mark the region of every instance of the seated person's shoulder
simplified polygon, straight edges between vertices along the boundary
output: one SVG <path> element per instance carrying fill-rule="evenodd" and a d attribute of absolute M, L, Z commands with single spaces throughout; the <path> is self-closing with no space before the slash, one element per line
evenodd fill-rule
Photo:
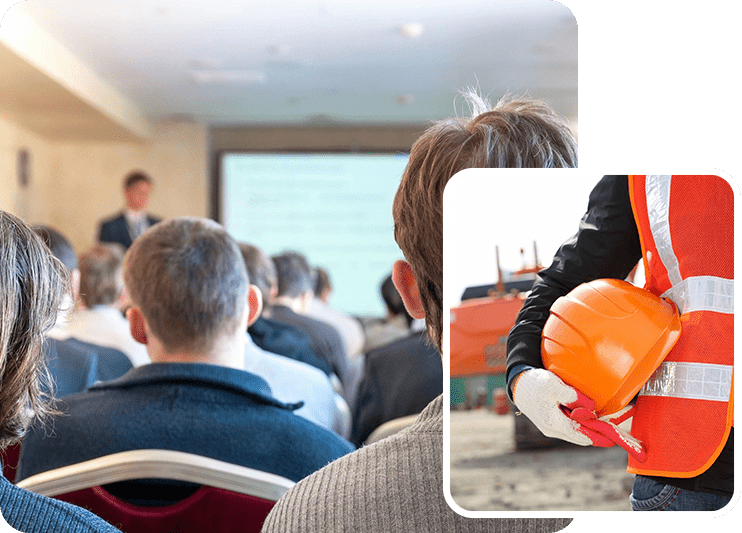
<path fill-rule="evenodd" d="M 299 444 L 300 453 L 316 457 L 321 461 L 326 459 L 326 464 L 355 450 L 355 446 L 334 432 L 295 414 L 291 413 L 280 421 L 276 419 L 280 432 L 292 446 Z"/>
<path fill-rule="evenodd" d="M 102 219 L 99 223 L 100 226 L 107 226 L 125 219 L 123 212 L 117 212 Z"/>
<path fill-rule="evenodd" d="M 442 458 L 442 428 L 438 425 L 441 400 L 434 400 L 413 425 L 398 433 L 337 460 L 310 476 L 300 481 L 281 498 L 273 508 L 265 521 L 262 532 L 267 533 L 291 531 L 315 532 L 360 530 L 369 531 L 466 531 L 472 533 L 501 533 L 512 530 L 500 520 L 466 518 L 454 512 L 445 500 L 443 489 Z M 516 519 L 509 526 L 537 533 L 544 533 L 564 529 L 572 519 Z"/>
<path fill-rule="evenodd" d="M 446 506 L 441 512 L 450 512 L 442 496 L 442 432 L 421 433 L 414 428 L 409 428 L 386 439 L 362 448 L 331 463 L 314 474 L 302 480 L 277 503 L 264 525 L 263 532 L 286 531 L 298 524 L 312 524 L 306 531 L 331 530 L 331 525 L 356 523 L 366 518 L 355 515 L 358 509 L 367 509 L 377 516 L 392 516 L 399 505 L 401 495 L 408 499 L 419 497 Z M 326 509 L 319 517 L 313 510 L 319 508 Z M 425 507 L 428 512 L 432 508 L 428 502 Z M 440 498 L 431 497 L 440 492 Z"/>
<path fill-rule="evenodd" d="M 50 531 L 60 531 L 76 533 L 115 533 L 120 531 L 89 511 L 62 501 L 49 498 L 12 486 L 7 485 L 0 493 L 0 499 L 2 510 L 2 516 L 11 527 L 24 533 L 46 533 Z"/>

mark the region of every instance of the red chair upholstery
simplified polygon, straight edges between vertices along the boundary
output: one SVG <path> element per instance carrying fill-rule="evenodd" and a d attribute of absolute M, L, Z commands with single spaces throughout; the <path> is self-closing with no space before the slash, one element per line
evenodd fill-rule
<path fill-rule="evenodd" d="M 259 533 L 264 520 L 275 502 L 270 500 L 211 487 L 202 486 L 191 496 L 175 504 L 161 507 L 141 507 L 130 504 L 115 497 L 101 487 L 99 486 L 56 496 L 54 497 L 90 510 L 125 533 L 199 533 L 208 532 L 231 533 Z"/>
<path fill-rule="evenodd" d="M 0 461 L 2 462 L 3 476 L 12 483 L 15 481 L 19 459 L 21 443 L 16 443 L 0 451 Z"/>
<path fill-rule="evenodd" d="M 163 450 L 136 450 L 111 455 L 35 475 L 19 482 L 19 487 L 75 504 L 91 511 L 126 533 L 244 533 L 259 532 L 265 518 L 276 501 L 295 483 L 282 477 L 192 454 Z M 196 491 L 176 503 L 156 507 L 135 505 L 117 497 L 103 487 L 109 484 L 144 478 L 151 479 L 166 479 L 200 484 Z"/>

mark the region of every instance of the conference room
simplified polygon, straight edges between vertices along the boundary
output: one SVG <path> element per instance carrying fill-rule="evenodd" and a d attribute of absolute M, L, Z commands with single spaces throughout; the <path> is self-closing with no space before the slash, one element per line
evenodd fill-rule
<path fill-rule="evenodd" d="M 4 492 L 30 498 L 26 506 L 74 513 L 83 531 L 324 531 L 332 524 L 379 524 L 368 530 L 388 530 L 389 522 L 420 519 L 407 506 L 452 526 L 468 520 L 450 510 L 443 497 L 440 424 L 435 427 L 427 495 L 411 490 L 400 502 L 376 484 L 367 460 L 402 475 L 387 456 L 415 447 L 414 429 L 430 406 L 440 408 L 444 389 L 440 344 L 429 339 L 430 319 L 410 306 L 403 288 L 420 268 L 396 235 L 406 219 L 394 207 L 418 140 L 443 120 L 467 120 L 490 109 L 517 118 L 531 102 L 570 139 L 564 166 L 576 166 L 577 106 L 577 22 L 567 7 L 551 0 L 356 2 L 341 0 L 258 2 L 183 0 L 76 1 L 24 0 L 7 8 L 0 21 L 0 130 L 4 142 L 0 161 L 0 206 L 9 235 L 21 235 L 59 280 L 56 309 L 38 346 L 23 353 L 37 366 L 46 366 L 54 379 L 29 395 L 56 410 L 45 421 L 4 443 Z M 570 518 L 472 519 L 469 531 L 508 531 L 516 523 L 531 533 L 561 530 Z M 35 521 L 0 498 L 2 517 L 18 531 L 42 531 L 59 522 Z M 378 494 L 361 508 L 357 493 L 367 476 Z M 66 367 L 66 349 L 85 365 Z M 326 467 L 346 485 L 329 485 Z M 3 345 L 4 361 L 15 353 Z M 312 521 L 298 511 L 311 509 Z"/>

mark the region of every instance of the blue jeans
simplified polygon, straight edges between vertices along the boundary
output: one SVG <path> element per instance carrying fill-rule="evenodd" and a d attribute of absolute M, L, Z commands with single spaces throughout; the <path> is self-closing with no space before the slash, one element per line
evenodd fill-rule
<path fill-rule="evenodd" d="M 722 509 L 732 498 L 719 495 L 687 490 L 660 483 L 641 475 L 637 475 L 634 482 L 632 493 L 629 497 L 633 511 L 712 511 Z"/>

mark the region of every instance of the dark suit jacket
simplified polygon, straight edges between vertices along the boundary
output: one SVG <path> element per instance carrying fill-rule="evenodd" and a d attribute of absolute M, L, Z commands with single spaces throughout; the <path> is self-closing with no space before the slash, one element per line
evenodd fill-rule
<path fill-rule="evenodd" d="M 70 338 L 62 340 L 47 338 L 44 347 L 48 365 L 54 384 L 54 395 L 59 398 L 82 391 L 99 381 L 106 381 L 120 377 L 132 368 L 132 363 L 124 353 L 115 349 L 84 342 L 74 338 Z"/>
<path fill-rule="evenodd" d="M 312 351 L 331 365 L 333 371 L 339 378 L 345 388 L 354 375 L 340 335 L 331 325 L 295 312 L 288 307 L 282 305 L 278 305 L 271 308 L 270 318 L 277 322 L 296 328 L 306 334 L 309 338 Z"/>
<path fill-rule="evenodd" d="M 98 239 L 99 242 L 109 242 L 121 244 L 126 250 L 132 244 L 132 240 L 128 225 L 123 212 L 101 222 L 100 225 Z M 147 219 L 150 226 L 156 224 L 162 220 L 147 214 Z"/>
<path fill-rule="evenodd" d="M 247 330 L 254 343 L 264 350 L 306 363 L 319 369 L 329 376 L 334 372 L 329 363 L 315 354 L 311 348 L 309 339 L 305 333 L 295 328 L 260 316 Z"/>
<path fill-rule="evenodd" d="M 353 417 L 353 426 L 350 441 L 359 446 L 363 443 L 373 430 L 385 422 L 401 417 L 419 413 L 434 399 L 442 394 L 443 378 L 441 354 L 426 340 L 427 332 L 416 332 L 407 337 L 367 353 L 364 377 L 359 387 Z"/>
<path fill-rule="evenodd" d="M 51 428 L 31 431 L 23 441 L 17 479 L 110 454 L 134 449 L 166 449 L 197 454 L 279 475 L 297 481 L 355 449 L 350 443 L 332 432 L 292 413 L 302 404 L 285 404 L 272 397 L 269 386 L 262 378 L 245 371 L 208 364 L 188 363 L 154 363 L 135 368 L 119 379 L 95 385 L 84 392 L 65 397 L 56 407 L 66 414 L 55 418 Z"/>

